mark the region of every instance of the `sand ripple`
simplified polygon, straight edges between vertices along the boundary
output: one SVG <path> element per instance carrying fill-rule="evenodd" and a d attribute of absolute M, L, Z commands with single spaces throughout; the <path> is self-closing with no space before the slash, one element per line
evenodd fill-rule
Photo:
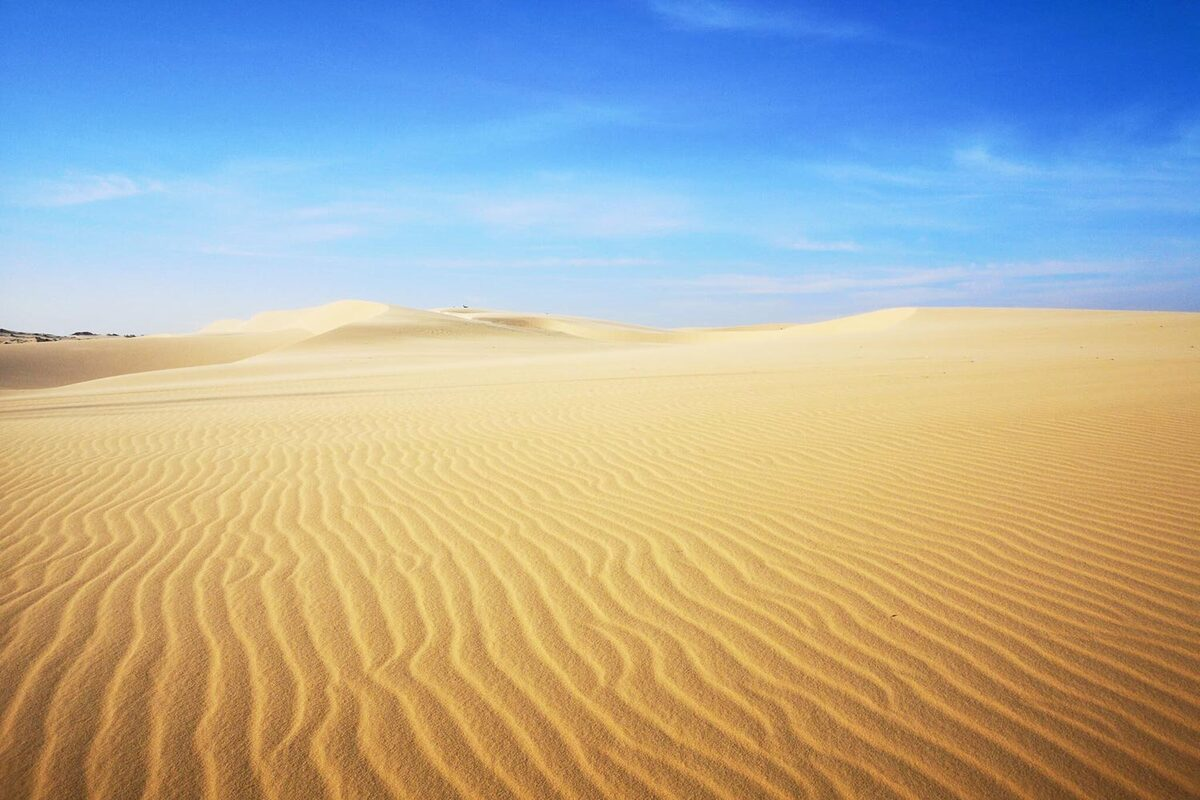
<path fill-rule="evenodd" d="M 470 368 L 405 372 L 382 351 L 320 365 L 320 348 L 309 348 L 303 377 L 282 377 L 269 359 L 186 371 L 190 383 L 157 384 L 144 375 L 0 400 L 0 780 L 6 797 L 909 797 L 1181 798 L 1200 794 L 1200 353 L 1200 323 L 1185 314 L 1122 317 L 1137 335 L 1016 316 L 1003 323 L 1026 337 L 1020 346 L 970 317 L 932 319 L 919 313 L 895 331 L 769 332 L 743 340 L 592 349 L 477 363 L 511 333 L 477 346 Z"/>

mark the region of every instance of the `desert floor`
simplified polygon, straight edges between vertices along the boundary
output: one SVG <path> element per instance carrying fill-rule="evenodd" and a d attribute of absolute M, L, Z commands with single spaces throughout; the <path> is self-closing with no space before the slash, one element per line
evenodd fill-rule
<path fill-rule="evenodd" d="M 462 309 L 425 312 L 359 301 L 219 323 L 194 336 L 17 344 L 0 347 L 0 788 L 5 798 L 136 797 L 633 797 L 1179 798 L 1200 796 L 1200 314 L 903 308 L 814 325 L 664 331 L 564 317 Z"/>

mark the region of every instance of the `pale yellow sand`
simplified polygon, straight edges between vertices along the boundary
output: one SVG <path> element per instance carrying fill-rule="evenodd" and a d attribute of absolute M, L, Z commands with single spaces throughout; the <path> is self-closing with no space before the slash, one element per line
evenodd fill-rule
<path fill-rule="evenodd" d="M 198 351 L 243 337 L 286 334 L 289 341 L 236 364 L 216 350 L 188 367 L 0 395 L 0 793 L 5 797 L 912 797 L 1182 798 L 1200 794 L 1200 315 L 1020 310 L 895 310 L 819 325 L 667 333 L 609 323 L 497 312 L 436 313 L 357 304 L 221 327 L 226 336 L 181 337 Z M 0 360 L 0 389 L 95 376 L 52 344 L 18 345 L 45 361 L 17 372 Z"/>
<path fill-rule="evenodd" d="M 269 332 L 231 335 L 138 337 L 134 339 L 103 338 L 3 345 L 0 349 L 0 390 L 46 388 L 130 373 L 230 362 L 246 358 L 299 341 L 311 335 L 302 330 L 282 330 Z"/>

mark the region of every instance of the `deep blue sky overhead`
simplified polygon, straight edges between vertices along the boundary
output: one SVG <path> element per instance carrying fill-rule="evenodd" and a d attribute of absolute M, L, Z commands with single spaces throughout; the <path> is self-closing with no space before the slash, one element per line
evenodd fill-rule
<path fill-rule="evenodd" d="M 0 326 L 22 329 L 188 330 L 215 318 L 358 296 L 412 306 L 463 304 L 580 314 L 667 325 L 800 321 L 895 305 L 1016 305 L 1200 309 L 1200 2 L 731 2 L 695 0 L 612 0 L 608 2 L 70 3 L 1 1 L 0 15 Z"/>

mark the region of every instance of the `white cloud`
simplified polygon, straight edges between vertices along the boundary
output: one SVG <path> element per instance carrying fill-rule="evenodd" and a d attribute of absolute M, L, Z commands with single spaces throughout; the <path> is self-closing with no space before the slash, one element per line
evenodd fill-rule
<path fill-rule="evenodd" d="M 872 292 L 887 290 L 939 287 L 959 287 L 964 288 L 997 287 L 1009 281 L 1029 278 L 1075 280 L 1084 276 L 1109 277 L 1129 269 L 1130 265 L 1118 262 L 1102 263 L 1047 260 L 1032 262 L 969 264 L 925 269 L 909 268 L 881 268 L 857 270 L 853 274 L 839 273 L 821 273 L 793 277 L 736 273 L 711 275 L 663 282 L 670 285 L 707 293 L 751 295 L 807 295 Z"/>
<path fill-rule="evenodd" d="M 691 220 L 685 204 L 678 198 L 635 190 L 600 189 L 586 192 L 580 191 L 505 195 L 492 192 L 461 197 L 461 208 L 469 216 L 489 227 L 513 231 L 538 230 L 594 237 L 653 236 L 684 230 L 690 226 Z"/>
<path fill-rule="evenodd" d="M 123 174 L 91 174 L 68 177 L 60 181 L 50 182 L 35 188 L 27 198 L 27 205 L 50 207 L 60 207 L 92 203 L 129 197 L 163 191 L 164 185 L 157 181 L 133 178 Z"/>
<path fill-rule="evenodd" d="M 997 157 L 987 147 L 975 145 L 971 147 L 960 149 L 954 152 L 954 161 L 958 166 L 1014 177 L 1036 177 L 1045 174 L 1043 170 L 1031 165 Z"/>
<path fill-rule="evenodd" d="M 657 266 L 663 263 L 658 259 L 638 257 L 547 256 L 527 258 L 446 258 L 422 259 L 405 262 L 404 266 L 425 267 L 440 269 L 480 269 L 493 270 L 516 269 L 558 269 L 562 268 L 593 269 L 644 267 Z"/>
<path fill-rule="evenodd" d="M 871 38 L 875 35 L 871 29 L 854 23 L 816 18 L 791 10 L 785 11 L 771 10 L 723 0 L 651 0 L 650 6 L 653 11 L 673 25 L 683 28 L 697 30 L 755 33 L 802 38 L 853 39 Z"/>
<path fill-rule="evenodd" d="M 285 237 L 290 240 L 301 243 L 310 243 L 331 242 L 360 237 L 365 235 L 369 232 L 365 227 L 353 224 L 329 222 L 298 225 L 285 230 Z"/>
<path fill-rule="evenodd" d="M 1078 154 L 1070 158 L 1032 158 L 973 141 L 906 165 L 893 165 L 837 162 L 800 164 L 801 171 L 839 190 L 842 212 L 850 211 L 874 227 L 915 227 L 944 230 L 1025 225 L 1031 220 L 1041 225 L 1057 214 L 1070 214 L 1070 225 L 1077 225 L 1081 214 L 1139 211 L 1188 215 L 1200 214 L 1200 163 L 1187 139 L 1116 155 L 1081 146 Z"/>
<path fill-rule="evenodd" d="M 858 243 L 850 241 L 815 241 L 802 237 L 798 237 L 778 243 L 782 249 L 805 252 L 860 252 L 863 248 Z"/>
<path fill-rule="evenodd" d="M 720 274 L 679 281 L 679 285 L 712 292 L 753 295 L 792 295 L 825 294 L 863 289 L 871 289 L 923 285 L 945 282 L 963 277 L 963 272 L 956 268 L 938 270 L 928 270 L 863 277 L 855 277 L 825 274 L 795 278 L 745 274 Z"/>
<path fill-rule="evenodd" d="M 198 252 L 204 255 L 234 258 L 276 259 L 289 257 L 286 253 L 249 249 L 217 244 L 213 245 L 206 244 L 197 248 Z"/>
<path fill-rule="evenodd" d="M 490 147 L 499 144 L 515 145 L 539 142 L 590 128 L 615 127 L 634 127 L 646 123 L 645 115 L 639 110 L 629 107 L 582 102 L 568 102 L 540 111 L 490 120 L 455 134 L 455 140 L 463 138 L 464 134 Z"/>

